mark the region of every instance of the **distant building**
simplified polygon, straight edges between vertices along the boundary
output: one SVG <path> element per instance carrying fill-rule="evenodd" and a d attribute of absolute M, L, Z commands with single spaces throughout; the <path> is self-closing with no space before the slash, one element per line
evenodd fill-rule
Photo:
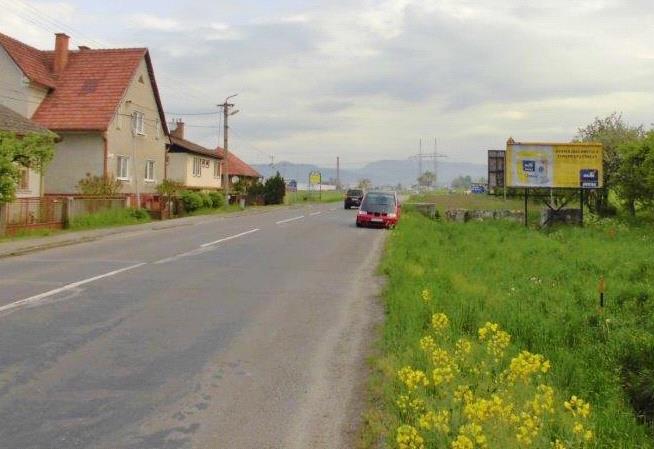
<path fill-rule="evenodd" d="M 168 179 L 180 182 L 188 189 L 205 190 L 217 190 L 222 188 L 223 162 L 217 151 L 205 148 L 184 138 L 184 122 L 178 121 L 175 129 L 171 131 L 167 160 L 168 166 L 167 173 Z"/>

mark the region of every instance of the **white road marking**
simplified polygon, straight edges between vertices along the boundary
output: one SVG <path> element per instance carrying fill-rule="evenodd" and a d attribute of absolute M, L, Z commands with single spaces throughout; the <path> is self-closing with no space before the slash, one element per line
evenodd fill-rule
<path fill-rule="evenodd" d="M 323 212 L 320 211 L 316 212 L 310 213 L 310 216 L 316 216 L 321 214 Z"/>
<path fill-rule="evenodd" d="M 68 284 L 58 288 L 11 303 L 4 306 L 0 307 L 0 313 L 13 309 L 24 306 L 32 305 L 41 301 L 42 300 L 59 293 L 70 290 L 89 283 L 105 278 L 109 277 L 146 265 L 146 263 L 140 263 L 86 279 Z"/>
<path fill-rule="evenodd" d="M 231 236 L 211 242 L 207 243 L 201 245 L 202 248 L 218 244 L 223 242 L 241 237 L 256 232 L 260 231 L 260 229 L 256 228 L 254 229 Z"/>
<path fill-rule="evenodd" d="M 283 220 L 279 221 L 276 222 L 277 225 L 286 223 L 298 220 L 305 218 L 304 214 L 303 216 L 299 216 Z"/>

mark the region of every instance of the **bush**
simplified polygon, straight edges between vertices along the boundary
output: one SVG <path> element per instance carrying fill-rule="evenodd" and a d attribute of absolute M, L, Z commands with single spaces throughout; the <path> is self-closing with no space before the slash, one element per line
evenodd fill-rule
<path fill-rule="evenodd" d="M 187 212 L 191 212 L 203 207 L 203 198 L 199 193 L 190 191 L 185 191 L 181 193 L 181 199 L 185 209 Z"/>
<path fill-rule="evenodd" d="M 88 172 L 85 178 L 80 180 L 77 187 L 82 194 L 87 195 L 110 196 L 114 196 L 118 194 L 122 188 L 122 181 L 106 176 L 91 176 Z"/>
<path fill-rule="evenodd" d="M 211 208 L 213 207 L 213 203 L 212 199 L 208 193 L 206 192 L 200 192 L 199 194 L 202 199 L 202 207 L 205 208 Z"/>
<path fill-rule="evenodd" d="M 141 220 L 145 220 L 151 217 L 150 216 L 149 212 L 145 209 L 141 208 L 137 208 L 135 209 L 129 209 L 129 212 L 132 217 L 140 221 Z"/>
<path fill-rule="evenodd" d="M 215 208 L 220 208 L 224 206 L 225 204 L 225 199 L 224 195 L 220 192 L 214 191 L 210 191 L 208 195 L 212 201 L 212 207 Z"/>
<path fill-rule="evenodd" d="M 286 184 L 284 179 L 278 171 L 275 176 L 270 178 L 266 180 L 264 187 L 264 199 L 266 205 L 275 204 L 282 204 L 284 199 L 286 188 Z"/>
<path fill-rule="evenodd" d="M 102 228 L 102 227 L 126 225 L 148 222 L 151 218 L 146 209 L 113 208 L 90 214 L 83 215 L 75 217 L 69 222 L 67 228 L 75 230 Z"/>

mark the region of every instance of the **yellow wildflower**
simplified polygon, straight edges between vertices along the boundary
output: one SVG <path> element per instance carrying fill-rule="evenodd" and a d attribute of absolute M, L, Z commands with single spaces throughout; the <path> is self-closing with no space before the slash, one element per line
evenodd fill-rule
<path fill-rule="evenodd" d="M 456 439 L 452 442 L 452 446 L 451 444 L 452 449 L 472 449 L 474 448 L 474 444 L 472 440 L 466 436 L 464 435 L 458 435 Z"/>
<path fill-rule="evenodd" d="M 493 323 L 487 322 L 483 327 L 478 330 L 478 333 L 480 341 L 485 342 L 488 353 L 495 357 L 496 363 L 504 355 L 504 351 L 508 346 L 510 342 L 510 335 L 501 329 L 497 323 Z"/>
<path fill-rule="evenodd" d="M 398 426 L 396 440 L 399 449 L 424 449 L 424 440 L 413 426 L 403 425 L 399 427 Z"/>
<path fill-rule="evenodd" d="M 431 302 L 433 297 L 432 294 L 431 290 L 427 289 L 423 289 L 421 293 L 421 297 L 423 302 L 426 304 L 432 303 Z"/>
<path fill-rule="evenodd" d="M 418 423 L 420 428 L 429 431 L 435 430 L 435 431 L 446 434 L 450 432 L 450 413 L 446 410 L 436 412 L 430 411 L 419 417 Z"/>
<path fill-rule="evenodd" d="M 540 423 L 538 417 L 534 416 L 528 414 L 523 412 L 520 416 L 520 424 L 518 428 L 518 432 L 516 435 L 518 442 L 527 446 L 532 444 L 532 443 L 537 436 L 540 430 Z"/>
<path fill-rule="evenodd" d="M 463 404 L 467 404 L 473 401 L 474 397 L 473 393 L 468 385 L 459 385 L 455 390 L 453 396 L 455 402 L 462 402 Z"/>
<path fill-rule="evenodd" d="M 460 338 L 456 343 L 455 348 L 455 355 L 459 357 L 464 356 L 462 355 L 469 354 L 472 350 L 472 343 L 468 340 L 464 338 Z"/>
<path fill-rule="evenodd" d="M 554 443 L 552 443 L 552 448 L 555 449 L 567 449 L 567 447 L 564 443 L 557 439 L 556 439 Z"/>
<path fill-rule="evenodd" d="M 568 411 L 574 416 L 579 416 L 583 418 L 587 418 L 590 414 L 590 404 L 577 396 L 573 395 L 569 401 L 564 401 L 564 408 Z"/>
<path fill-rule="evenodd" d="M 445 350 L 441 348 L 435 347 L 432 352 L 432 363 L 436 366 L 442 366 L 449 365 L 451 360 L 449 353 Z"/>
<path fill-rule="evenodd" d="M 539 385 L 536 393 L 533 400 L 529 404 L 533 411 L 535 415 L 540 416 L 546 412 L 553 413 L 554 411 L 554 391 L 552 387 L 545 385 Z"/>
<path fill-rule="evenodd" d="M 422 350 L 428 353 L 432 352 L 436 348 L 436 344 L 433 337 L 428 335 L 423 337 L 420 340 L 420 346 Z"/>
<path fill-rule="evenodd" d="M 537 373 L 545 373 L 549 370 L 550 366 L 549 362 L 541 354 L 533 354 L 528 351 L 522 351 L 520 354 L 512 359 L 506 376 L 511 383 L 519 380 L 525 383 L 529 381 L 531 375 Z"/>
<path fill-rule="evenodd" d="M 412 399 L 407 395 L 400 395 L 398 399 L 396 400 L 396 404 L 402 412 L 415 413 L 422 413 L 425 409 L 425 403 L 423 399 L 417 398 Z"/>
<path fill-rule="evenodd" d="M 429 382 L 424 372 L 420 370 L 414 370 L 409 366 L 401 368 L 398 372 L 398 376 L 401 381 L 406 385 L 409 390 L 414 390 L 420 386 L 428 386 Z"/>
<path fill-rule="evenodd" d="M 483 433 L 482 427 L 478 424 L 474 423 L 470 423 L 462 426 L 459 429 L 459 436 L 465 436 L 473 443 L 473 447 L 485 448 L 488 446 L 486 437 Z"/>
<path fill-rule="evenodd" d="M 454 378 L 456 369 L 456 365 L 450 364 L 440 367 L 434 368 L 432 375 L 433 385 L 437 386 L 441 384 L 451 382 Z"/>
<path fill-rule="evenodd" d="M 463 412 L 467 419 L 474 422 L 482 422 L 494 418 L 499 418 L 509 422 L 511 421 L 513 406 L 510 404 L 504 402 L 502 398 L 497 395 L 492 395 L 490 399 L 481 398 L 465 405 Z"/>
<path fill-rule="evenodd" d="M 447 316 L 443 313 L 437 313 L 432 315 L 432 327 L 437 334 L 441 334 L 445 332 L 449 326 L 449 320 Z"/>

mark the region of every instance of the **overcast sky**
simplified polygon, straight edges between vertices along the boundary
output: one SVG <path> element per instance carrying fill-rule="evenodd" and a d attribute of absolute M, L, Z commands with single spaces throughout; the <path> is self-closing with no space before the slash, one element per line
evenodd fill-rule
<path fill-rule="evenodd" d="M 251 163 L 269 162 L 271 153 L 276 159 L 332 165 L 338 154 L 345 168 L 380 159 L 404 159 L 417 152 L 420 136 L 431 151 L 435 135 L 440 149 L 452 160 L 485 163 L 487 149 L 501 149 L 509 135 L 518 140 L 567 141 L 575 134 L 576 128 L 613 111 L 621 111 L 629 122 L 649 124 L 654 121 L 654 10 L 650 0 L 304 0 L 124 1 L 56 1 L 0 0 L 0 31 L 44 50 L 53 48 L 53 31 L 68 32 L 74 45 L 107 46 L 149 46 L 164 105 L 169 118 L 183 118 L 188 125 L 187 137 L 210 147 L 218 141 L 217 117 L 178 114 L 214 111 L 227 95 L 238 92 L 236 103 L 241 112 L 233 118 L 232 148 Z"/>

